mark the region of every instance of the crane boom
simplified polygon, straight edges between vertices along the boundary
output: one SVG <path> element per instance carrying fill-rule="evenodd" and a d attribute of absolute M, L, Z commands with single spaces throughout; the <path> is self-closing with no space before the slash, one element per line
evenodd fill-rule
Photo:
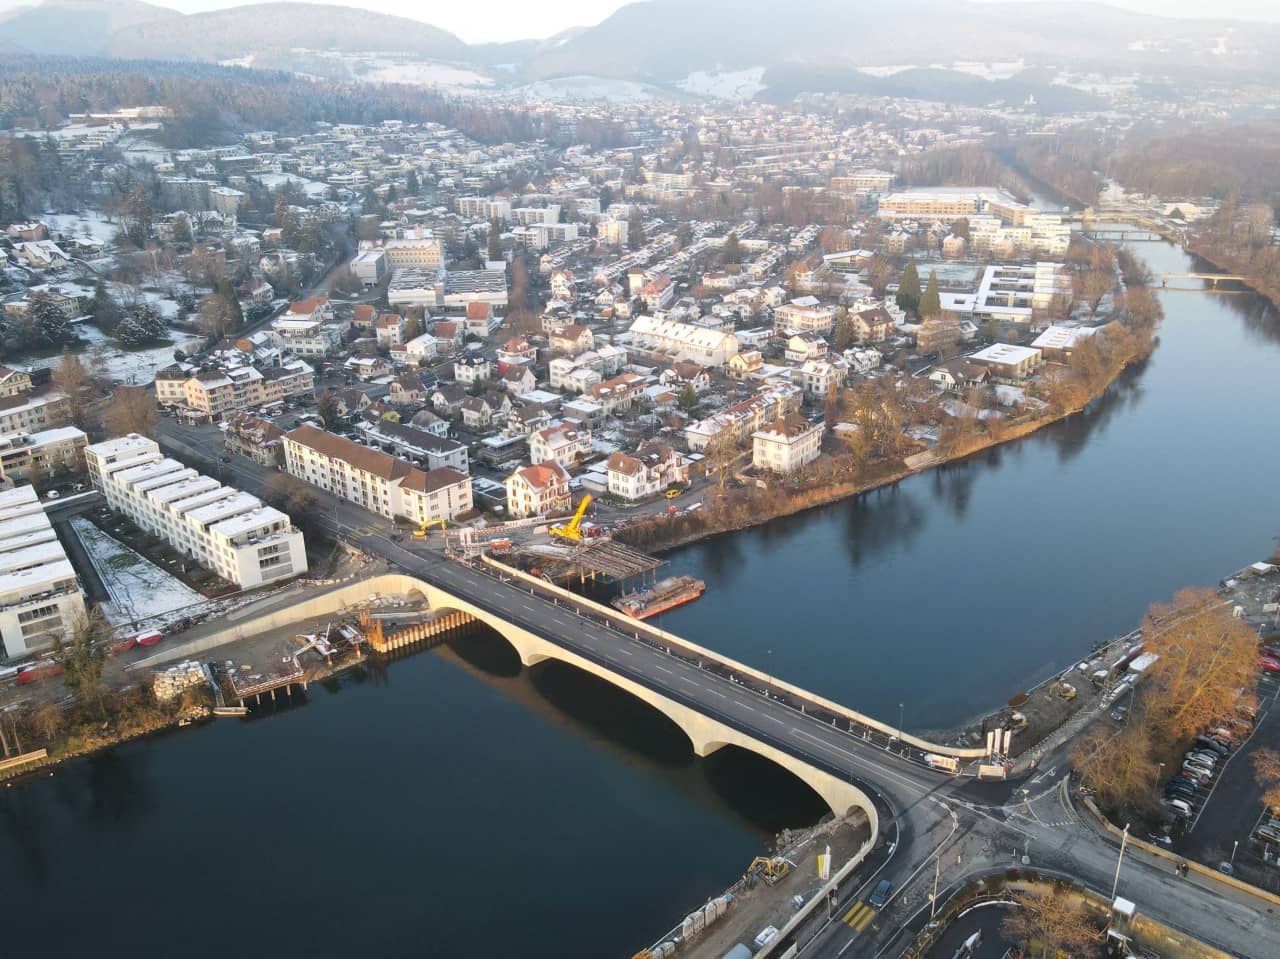
<path fill-rule="evenodd" d="M 590 493 L 584 495 L 571 519 L 567 524 L 551 527 L 549 532 L 558 537 L 575 541 L 581 541 L 582 537 L 581 528 L 581 523 L 587 509 L 592 501 L 592 497 Z"/>

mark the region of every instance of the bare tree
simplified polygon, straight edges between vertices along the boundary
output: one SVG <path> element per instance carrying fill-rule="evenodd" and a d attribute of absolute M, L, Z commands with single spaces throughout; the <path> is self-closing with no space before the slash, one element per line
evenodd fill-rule
<path fill-rule="evenodd" d="M 1016 893 L 1017 908 L 1001 923 L 1001 935 L 1019 946 L 1023 955 L 1034 957 L 1056 957 L 1063 953 L 1078 959 L 1099 954 L 1100 937 L 1079 897 L 1066 889 L 1056 888 L 1041 895 Z"/>
<path fill-rule="evenodd" d="M 1255 778 L 1263 788 L 1262 800 L 1268 807 L 1275 808 L 1280 807 L 1280 752 L 1270 748 L 1265 748 L 1257 751 L 1252 759 Z"/>
<path fill-rule="evenodd" d="M 86 428 L 90 408 L 94 399 L 90 374 L 78 356 L 64 349 L 58 364 L 54 369 L 52 376 L 55 387 L 67 397 L 69 418 L 72 424 L 82 429 Z"/>
<path fill-rule="evenodd" d="M 157 417 L 155 396 L 149 388 L 140 386 L 119 386 L 114 390 L 103 417 L 103 425 L 110 436 L 121 436 L 133 433 L 155 438 Z"/>

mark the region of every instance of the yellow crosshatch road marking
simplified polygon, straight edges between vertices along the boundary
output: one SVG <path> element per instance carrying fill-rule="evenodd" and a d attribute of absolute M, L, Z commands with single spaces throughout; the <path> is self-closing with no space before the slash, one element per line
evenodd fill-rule
<path fill-rule="evenodd" d="M 877 910 L 864 902 L 860 902 L 849 910 L 842 918 L 843 922 L 860 932 L 865 929 L 875 915 Z"/>

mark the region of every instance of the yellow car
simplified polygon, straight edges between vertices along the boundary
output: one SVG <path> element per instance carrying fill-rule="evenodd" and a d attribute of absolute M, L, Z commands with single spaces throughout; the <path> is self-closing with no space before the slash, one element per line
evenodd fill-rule
<path fill-rule="evenodd" d="M 672 500 L 678 498 L 683 492 L 683 490 L 677 488 L 674 488 L 666 490 L 665 495 L 667 499 Z"/>

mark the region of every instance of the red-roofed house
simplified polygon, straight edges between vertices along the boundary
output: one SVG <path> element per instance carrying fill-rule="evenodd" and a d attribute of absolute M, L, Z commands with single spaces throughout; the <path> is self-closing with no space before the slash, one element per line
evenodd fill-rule
<path fill-rule="evenodd" d="M 551 512 L 568 510 L 572 504 L 572 495 L 569 486 L 569 473 L 555 461 L 547 461 L 516 470 L 505 482 L 508 514 L 513 518 L 543 515 Z"/>

